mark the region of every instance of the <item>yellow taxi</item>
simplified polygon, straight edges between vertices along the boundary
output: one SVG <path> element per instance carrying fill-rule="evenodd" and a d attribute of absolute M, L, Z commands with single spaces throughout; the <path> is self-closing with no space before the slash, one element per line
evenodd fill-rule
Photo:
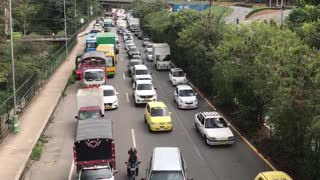
<path fill-rule="evenodd" d="M 280 171 L 268 171 L 266 172 L 262 172 L 257 175 L 255 179 L 256 180 L 293 180 L 289 175 L 284 172 Z"/>
<path fill-rule="evenodd" d="M 144 113 L 144 117 L 145 121 L 148 125 L 151 132 L 154 131 L 171 131 L 173 127 L 171 117 L 171 112 L 168 111 L 168 109 L 164 103 L 160 101 L 154 101 L 152 102 L 148 102 L 146 105 Z"/>

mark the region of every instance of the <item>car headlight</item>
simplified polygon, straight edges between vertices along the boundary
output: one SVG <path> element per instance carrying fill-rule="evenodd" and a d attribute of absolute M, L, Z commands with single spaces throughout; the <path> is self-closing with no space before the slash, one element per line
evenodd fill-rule
<path fill-rule="evenodd" d="M 172 123 L 171 121 L 166 123 L 169 125 L 173 124 Z"/>
<path fill-rule="evenodd" d="M 117 103 L 119 101 L 117 100 L 116 100 L 112 103 Z"/>
<path fill-rule="evenodd" d="M 234 136 L 230 136 L 229 138 L 228 136 L 228 140 L 234 140 Z"/>
<path fill-rule="evenodd" d="M 207 138 L 212 141 L 216 141 L 218 139 L 214 137 L 209 137 L 211 138 Z"/>
<path fill-rule="evenodd" d="M 151 122 L 151 125 L 157 125 L 157 123 Z"/>

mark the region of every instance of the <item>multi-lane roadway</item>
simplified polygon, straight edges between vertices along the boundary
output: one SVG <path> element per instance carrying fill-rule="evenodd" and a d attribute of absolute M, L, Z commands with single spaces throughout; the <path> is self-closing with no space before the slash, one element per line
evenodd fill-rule
<path fill-rule="evenodd" d="M 120 52 L 117 56 L 117 72 L 115 77 L 108 80 L 108 84 L 113 85 L 119 93 L 118 97 L 119 101 L 119 108 L 115 110 L 106 111 L 105 115 L 111 118 L 113 122 L 114 137 L 116 146 L 116 161 L 118 173 L 114 176 L 118 180 L 123 180 L 127 179 L 125 162 L 128 158 L 127 150 L 135 144 L 138 151 L 138 155 L 141 161 L 140 168 L 139 177 L 144 177 L 145 173 L 145 169 L 154 147 L 163 146 L 172 146 L 180 148 L 187 164 L 188 176 L 196 180 L 252 180 L 259 172 L 271 169 L 249 146 L 235 131 L 236 143 L 231 146 L 211 147 L 205 144 L 202 137 L 196 131 L 194 127 L 194 114 L 201 111 L 212 111 L 211 106 L 200 96 L 198 97 L 199 107 L 193 110 L 180 110 L 174 102 L 173 97 L 174 88 L 168 80 L 168 71 L 156 71 L 152 62 L 145 62 L 152 74 L 154 86 L 157 87 L 158 100 L 165 102 L 168 108 L 172 112 L 173 128 L 173 132 L 155 133 L 150 133 L 144 121 L 143 117 L 144 107 L 136 107 L 134 103 L 132 85 L 131 79 L 128 75 L 127 68 L 128 59 L 121 36 L 119 36 L 120 44 Z M 70 86 L 67 90 L 67 95 L 61 102 L 54 115 L 54 119 L 45 134 L 49 137 L 41 160 L 33 165 L 28 173 L 27 178 L 32 179 L 55 179 L 57 180 L 70 178 L 75 179 L 76 175 L 72 163 L 72 147 L 76 129 L 76 120 L 73 118 L 76 113 L 76 99 L 75 95 L 80 83 Z M 135 43 L 144 56 L 144 49 L 140 40 L 135 39 Z"/>

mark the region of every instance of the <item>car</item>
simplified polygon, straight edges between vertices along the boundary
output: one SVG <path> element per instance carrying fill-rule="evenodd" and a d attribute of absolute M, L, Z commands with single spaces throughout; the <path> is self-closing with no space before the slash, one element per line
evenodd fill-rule
<path fill-rule="evenodd" d="M 93 34 L 91 33 L 95 34 L 93 33 L 98 33 L 102 32 L 98 29 L 94 29 L 90 31 L 89 34 Z"/>
<path fill-rule="evenodd" d="M 153 61 L 153 51 L 151 50 L 152 51 L 147 51 L 146 54 L 146 60 L 149 61 Z"/>
<path fill-rule="evenodd" d="M 110 109 L 114 109 L 118 108 L 118 99 L 117 97 L 118 93 L 113 86 L 109 85 L 105 85 L 101 86 L 103 90 L 104 98 L 104 104 L 105 110 Z"/>
<path fill-rule="evenodd" d="M 175 90 L 174 93 L 174 100 L 180 109 L 188 109 L 197 108 L 198 106 L 197 92 L 196 94 L 193 89 L 188 85 L 178 85 Z"/>
<path fill-rule="evenodd" d="M 124 36 L 124 41 L 131 40 L 133 40 L 133 36 Z"/>
<path fill-rule="evenodd" d="M 186 75 L 182 69 L 180 68 L 172 68 L 171 70 L 170 68 L 169 75 L 169 81 L 173 86 L 181 84 L 186 84 L 187 82 Z"/>
<path fill-rule="evenodd" d="M 115 38 L 117 44 L 119 44 L 119 39 L 117 35 Z"/>
<path fill-rule="evenodd" d="M 138 31 L 137 29 L 134 33 L 135 36 L 139 36 L 137 35 L 141 32 L 140 28 Z"/>
<path fill-rule="evenodd" d="M 186 162 L 179 148 L 177 147 L 154 147 L 152 155 L 148 163 L 147 162 L 146 174 L 145 178 L 140 179 L 143 180 L 166 180 L 171 179 L 170 177 L 175 180 L 193 180 L 192 178 L 188 178 L 187 171 L 187 167 Z"/>
<path fill-rule="evenodd" d="M 148 126 L 150 131 L 172 131 L 173 127 L 171 117 L 171 112 L 169 112 L 167 107 L 163 102 L 159 101 L 154 101 L 152 102 L 148 102 L 146 105 L 144 112 L 144 119 Z"/>
<path fill-rule="evenodd" d="M 130 47 L 128 51 L 127 50 L 129 58 L 129 59 L 134 55 L 141 55 L 141 54 L 138 48 L 136 47 Z"/>
<path fill-rule="evenodd" d="M 137 48 L 135 44 L 127 44 L 125 47 L 126 50 L 129 51 L 130 48 L 135 48 L 133 47 Z M 127 52 L 127 53 L 128 53 L 129 52 Z"/>
<path fill-rule="evenodd" d="M 147 43 L 150 43 L 151 42 L 150 38 L 145 37 L 144 39 L 143 37 L 143 47 L 145 47 Z"/>
<path fill-rule="evenodd" d="M 141 57 L 141 53 L 140 55 L 133 54 L 129 60 L 134 59 L 142 59 L 143 61 L 142 55 Z"/>
<path fill-rule="evenodd" d="M 98 26 L 94 26 L 92 30 L 97 30 L 101 32 L 104 32 L 104 29 L 103 28 Z"/>
<path fill-rule="evenodd" d="M 144 64 L 142 60 L 143 59 L 131 59 L 130 61 L 129 59 L 128 66 L 128 73 L 130 77 L 132 74 L 133 66 L 136 65 L 143 65 Z"/>
<path fill-rule="evenodd" d="M 152 51 L 153 50 L 153 46 L 151 42 L 147 42 L 149 43 L 146 43 L 145 49 L 146 47 L 145 51 Z"/>
<path fill-rule="evenodd" d="M 288 174 L 282 171 L 265 171 L 267 172 L 262 172 L 257 175 L 254 180 L 293 180 Z"/>
<path fill-rule="evenodd" d="M 136 80 L 133 84 L 133 93 L 135 105 L 142 104 L 144 104 L 151 101 L 157 101 L 157 94 L 155 90 L 157 88 L 154 88 L 151 80 Z M 137 66 L 142 66 L 140 65 L 134 65 Z"/>
<path fill-rule="evenodd" d="M 217 112 L 215 111 L 211 111 L 213 112 L 202 112 L 195 114 L 194 119 L 195 127 L 198 132 L 202 135 L 204 140 L 207 145 L 230 145 L 234 144 L 235 140 L 234 134 L 232 132 L 230 128 L 230 124 L 226 122 L 224 118 Z"/>
<path fill-rule="evenodd" d="M 152 80 L 152 78 L 150 74 L 151 74 L 148 69 L 146 65 L 134 65 L 132 71 L 131 78 L 132 76 L 132 82 L 136 81 L 137 80 Z"/>
<path fill-rule="evenodd" d="M 139 40 L 142 40 L 143 38 L 143 32 L 140 31 L 137 36 Z"/>

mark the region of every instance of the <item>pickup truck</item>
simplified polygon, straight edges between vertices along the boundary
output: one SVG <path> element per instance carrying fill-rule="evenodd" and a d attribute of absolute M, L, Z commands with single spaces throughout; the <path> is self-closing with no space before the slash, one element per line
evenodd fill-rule
<path fill-rule="evenodd" d="M 215 111 L 211 112 L 202 112 L 195 114 L 194 118 L 196 131 L 197 130 L 202 135 L 206 144 L 211 145 L 228 145 L 234 144 L 235 140 L 234 136 L 230 128 L 229 129 L 230 124 L 226 122 L 224 118 L 218 113 L 218 112 Z"/>

